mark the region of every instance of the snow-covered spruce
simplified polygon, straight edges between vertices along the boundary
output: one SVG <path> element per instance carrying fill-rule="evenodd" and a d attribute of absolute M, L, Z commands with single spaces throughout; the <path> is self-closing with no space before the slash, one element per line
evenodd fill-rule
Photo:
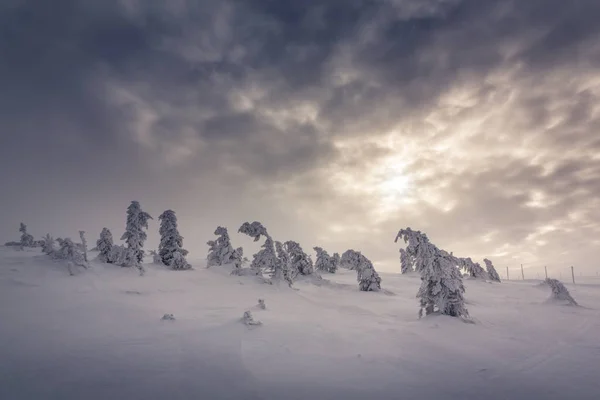
<path fill-rule="evenodd" d="M 408 273 L 413 272 L 413 259 L 411 255 L 403 248 L 401 248 L 399 252 L 400 252 L 401 273 L 404 274 Z"/>
<path fill-rule="evenodd" d="M 336 271 L 340 266 L 341 257 L 339 253 L 336 252 L 332 255 L 331 260 L 332 264 L 334 267 Z"/>
<path fill-rule="evenodd" d="M 317 256 L 314 267 L 317 271 L 322 272 L 335 273 L 338 265 L 336 264 L 334 259 L 323 249 L 320 247 L 314 247 L 313 249 L 317 252 Z"/>
<path fill-rule="evenodd" d="M 227 228 L 219 226 L 214 232 L 215 235 L 219 236 L 216 241 L 210 241 L 207 243 L 210 247 L 208 256 L 207 257 L 207 267 L 234 264 L 236 263 L 239 256 L 236 252 L 231 243 Z"/>
<path fill-rule="evenodd" d="M 85 231 L 79 231 L 80 238 L 81 242 L 82 251 L 85 262 L 88 262 L 87 251 L 87 240 L 85 237 Z"/>
<path fill-rule="evenodd" d="M 239 248 L 235 249 L 231 257 L 231 263 L 233 264 L 234 268 L 231 273 L 231 275 L 235 275 L 240 276 L 244 275 L 245 269 L 243 268 L 244 262 L 244 260 L 248 260 L 243 256 L 243 248 L 241 247 L 237 247 Z"/>
<path fill-rule="evenodd" d="M 177 219 L 174 210 L 166 210 L 159 216 L 160 224 L 159 233 L 161 237 L 158 252 L 163 264 L 170 267 L 175 270 L 181 270 L 190 269 L 191 265 L 186 260 L 187 250 L 183 248 L 183 239 L 178 230 Z"/>
<path fill-rule="evenodd" d="M 556 279 L 548 278 L 544 282 L 550 287 L 551 291 L 551 295 L 550 300 L 555 301 L 565 302 L 569 305 L 579 305 L 573 298 L 570 294 L 568 290 L 563 283 Z"/>
<path fill-rule="evenodd" d="M 415 256 L 414 262 L 421 275 L 421 285 L 417 294 L 420 304 L 419 318 L 423 316 L 423 312 L 427 315 L 437 312 L 448 316 L 468 318 L 469 314 L 465 306 L 463 295 L 465 291 L 459 269 L 457 267 L 459 260 L 447 252 L 439 249 L 431 243 L 425 234 L 408 228 L 399 231 L 395 241 L 401 238 L 408 244 L 407 250 L 410 254 Z"/>
<path fill-rule="evenodd" d="M 499 275 L 495 269 L 492 262 L 488 259 L 487 258 L 483 260 L 486 266 L 488 276 L 490 280 L 497 282 L 501 282 L 500 276 Z"/>
<path fill-rule="evenodd" d="M 238 232 L 242 233 L 254 238 L 254 241 L 258 241 L 261 236 L 265 236 L 266 239 L 259 252 L 254 254 L 250 269 L 255 275 L 262 276 L 264 271 L 270 274 L 272 278 L 278 279 L 276 278 L 284 276 L 278 272 L 281 267 L 276 256 L 274 242 L 264 226 L 259 222 L 255 221 L 251 223 L 246 222 L 239 228 Z"/>
<path fill-rule="evenodd" d="M 277 241 L 275 243 L 277 257 L 279 265 L 278 266 L 281 272 L 277 272 L 282 274 L 284 280 L 286 280 L 290 286 L 292 285 L 294 280 L 299 273 L 297 269 L 292 269 L 290 257 L 286 250 L 281 242 Z"/>
<path fill-rule="evenodd" d="M 133 253 L 133 258 L 127 261 L 132 264 L 124 265 L 122 266 L 136 266 L 143 273 L 143 268 L 142 264 L 144 255 L 143 245 L 147 237 L 146 231 L 148 228 L 148 221 L 152 219 L 150 215 L 142 210 L 139 201 L 132 201 L 127 210 L 126 230 L 120 239 L 125 241 L 129 250 Z"/>
<path fill-rule="evenodd" d="M 27 227 L 24 223 L 20 223 L 19 233 L 20 231 L 21 233 L 20 241 L 19 243 L 21 248 L 28 247 L 33 247 L 34 245 L 34 237 L 27 232 Z"/>
<path fill-rule="evenodd" d="M 109 263 L 113 263 L 114 260 L 111 257 L 112 248 L 114 244 L 112 234 L 108 228 L 104 227 L 101 232 L 99 238 L 96 243 L 96 247 L 99 253 L 97 257 L 100 262 Z"/>
<path fill-rule="evenodd" d="M 60 248 L 54 253 L 54 257 L 60 259 L 65 260 L 71 262 L 75 265 L 80 266 L 87 268 L 87 264 L 84 259 L 83 253 L 79 250 L 75 243 L 69 238 L 66 238 L 60 242 Z"/>
<path fill-rule="evenodd" d="M 458 265 L 466 270 L 470 277 L 477 279 L 485 280 L 489 278 L 487 272 L 483 269 L 479 263 L 473 262 L 471 258 L 459 258 L 458 261 L 459 261 Z"/>
<path fill-rule="evenodd" d="M 47 255 L 53 255 L 56 250 L 55 250 L 54 246 L 54 242 L 55 242 L 52 236 L 48 233 L 43 239 L 42 250 L 43 253 Z"/>
<path fill-rule="evenodd" d="M 286 241 L 284 244 L 284 248 L 289 256 L 289 269 L 293 271 L 298 271 L 299 274 L 307 276 L 309 275 L 313 275 L 314 272 L 314 268 L 312 260 L 309 255 L 304 252 L 299 243 L 292 241 Z"/>
<path fill-rule="evenodd" d="M 350 269 L 357 271 L 357 279 L 359 283 L 359 289 L 362 291 L 377 291 L 381 289 L 381 279 L 375 270 L 373 264 L 363 255 L 359 252 L 354 250 L 348 250 L 342 254 L 340 264 L 346 266 Z"/>

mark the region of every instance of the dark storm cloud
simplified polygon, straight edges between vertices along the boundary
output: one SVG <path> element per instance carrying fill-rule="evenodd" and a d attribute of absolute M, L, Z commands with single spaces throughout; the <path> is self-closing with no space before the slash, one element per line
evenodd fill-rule
<path fill-rule="evenodd" d="M 327 226 L 344 227 L 351 227 L 359 214 L 363 232 L 348 234 L 357 243 L 379 251 L 383 246 L 366 239 L 372 231 L 386 231 L 408 223 L 420 224 L 449 242 L 459 233 L 467 243 L 487 232 L 497 231 L 495 247 L 531 237 L 531 233 L 550 223 L 568 225 L 566 216 L 575 209 L 588 216 L 590 200 L 600 193 L 597 151 L 600 147 L 597 79 L 596 68 L 600 67 L 600 2 L 581 0 L 484 1 L 476 0 L 311 0 L 290 2 L 261 0 L 145 1 L 136 0 L 80 1 L 58 0 L 50 2 L 8 1 L 0 4 L 0 149 L 2 170 L 19 170 L 29 182 L 11 174 L 9 184 L 19 189 L 10 196 L 9 206 L 19 208 L 18 199 L 43 187 L 60 209 L 62 191 L 76 198 L 110 196 L 125 190 L 129 196 L 150 195 L 160 205 L 174 191 L 184 197 L 195 194 L 191 181 L 205 193 L 229 193 L 234 186 L 245 200 L 296 211 L 306 223 L 297 229 L 310 238 L 309 224 L 318 225 L 326 237 Z M 401 152 L 414 201 L 384 223 L 365 217 L 381 206 L 374 199 L 381 195 L 364 176 L 393 154 Z M 358 189 L 342 188 L 339 173 L 344 172 L 350 188 L 353 178 Z M 390 148 L 385 141 L 392 134 L 398 143 Z M 160 191 L 154 186 L 160 177 L 165 182 Z"/>

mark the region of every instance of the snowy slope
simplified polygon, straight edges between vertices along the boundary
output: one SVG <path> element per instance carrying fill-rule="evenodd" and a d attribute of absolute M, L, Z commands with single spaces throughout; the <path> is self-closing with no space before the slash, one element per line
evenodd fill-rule
<path fill-rule="evenodd" d="M 192 262 L 196 270 L 174 272 L 147 264 L 148 273 L 141 278 L 134 270 L 94 263 L 92 270 L 68 276 L 64 262 L 52 262 L 36 250 L 21 252 L 0 246 L 0 399 L 435 399 L 600 399 L 600 280 L 589 279 L 587 284 L 567 287 L 582 307 L 569 307 L 545 303 L 550 290 L 538 287 L 538 280 L 497 284 L 465 280 L 467 305 L 477 324 L 467 324 L 442 315 L 417 320 L 418 305 L 415 296 L 419 283 L 419 277 L 381 273 L 385 293 L 359 292 L 354 271 L 341 270 L 319 286 L 309 282 L 298 282 L 295 289 L 262 284 L 250 277 L 231 277 L 222 267 L 202 268 L 202 262 Z M 264 325 L 250 329 L 238 321 L 249 308 Z M 160 321 L 164 313 L 174 313 L 176 321 Z M 256 308 L 258 298 L 265 298 L 267 310 Z"/>

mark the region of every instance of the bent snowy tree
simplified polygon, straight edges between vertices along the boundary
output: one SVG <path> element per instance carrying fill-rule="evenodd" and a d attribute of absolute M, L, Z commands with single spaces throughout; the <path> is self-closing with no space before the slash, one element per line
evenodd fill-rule
<path fill-rule="evenodd" d="M 473 262 L 471 258 L 458 258 L 458 265 L 466 270 L 470 277 L 477 279 L 485 280 L 488 279 L 488 275 L 486 271 L 482 268 L 480 264 Z"/>
<path fill-rule="evenodd" d="M 486 266 L 487 272 L 488 275 L 490 280 L 497 282 L 501 282 L 500 276 L 499 275 L 495 269 L 492 263 L 489 259 L 488 260 L 487 258 L 483 260 Z"/>
<path fill-rule="evenodd" d="M 421 285 L 417 294 L 420 304 L 419 317 L 423 317 L 423 312 L 427 315 L 437 312 L 445 315 L 468 318 L 469 314 L 465 306 L 463 295 L 465 291 L 460 273 L 457 267 L 459 260 L 447 252 L 439 249 L 429 241 L 426 235 L 408 228 L 399 231 L 395 241 L 401 238 L 408 244 L 407 251 L 415 257 L 414 261 L 421 276 Z"/>
<path fill-rule="evenodd" d="M 270 273 L 271 277 L 283 276 L 277 272 L 280 267 L 275 251 L 275 247 L 274 242 L 264 226 L 259 222 L 255 221 L 251 223 L 246 222 L 239 228 L 238 232 L 245 234 L 253 238 L 257 242 L 262 235 L 266 238 L 265 242 L 258 253 L 254 254 L 250 269 L 256 276 L 262 276 L 263 270 Z"/>
<path fill-rule="evenodd" d="M 359 252 L 351 249 L 343 253 L 340 261 L 340 265 L 352 270 L 357 270 L 357 280 L 359 283 L 359 289 L 362 291 L 377 291 L 381 289 L 381 279 L 375 270 L 373 264 L 363 255 Z"/>
<path fill-rule="evenodd" d="M 404 248 L 400 248 L 399 253 L 400 251 L 401 273 L 403 274 L 410 273 L 408 272 L 413 272 L 413 266 L 414 262 L 413 258 Z"/>
<path fill-rule="evenodd" d="M 550 300 L 557 301 L 565 302 L 569 305 L 579 305 L 570 294 L 568 290 L 563 283 L 556 279 L 548 278 L 544 282 L 550 287 L 551 291 L 551 295 Z"/>

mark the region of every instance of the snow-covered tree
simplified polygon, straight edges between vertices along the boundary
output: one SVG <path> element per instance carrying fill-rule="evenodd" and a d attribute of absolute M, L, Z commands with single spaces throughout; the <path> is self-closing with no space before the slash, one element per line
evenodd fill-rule
<path fill-rule="evenodd" d="M 254 238 L 254 241 L 258 241 L 261 236 L 265 236 L 266 239 L 259 252 L 254 255 L 250 268 L 257 276 L 262 276 L 262 270 L 266 271 L 273 276 L 278 275 L 277 270 L 279 266 L 278 260 L 276 255 L 274 242 L 264 226 L 259 222 L 255 221 L 251 223 L 246 222 L 239 228 L 238 232 L 242 233 Z"/>
<path fill-rule="evenodd" d="M 573 298 L 570 294 L 568 290 L 563 283 L 556 279 L 548 278 L 544 282 L 550 287 L 552 292 L 551 296 L 551 300 L 563 301 L 570 305 L 579 305 Z"/>
<path fill-rule="evenodd" d="M 487 258 L 483 260 L 486 266 L 488 276 L 492 281 L 501 282 L 501 280 L 499 275 L 495 269 L 491 261 Z"/>
<path fill-rule="evenodd" d="M 323 248 L 319 247 L 314 247 L 315 252 L 317 253 L 316 260 L 314 266 L 317 271 L 334 273 L 336 268 L 337 267 L 333 265 L 332 260 L 328 253 Z"/>
<path fill-rule="evenodd" d="M 207 258 L 207 267 L 235 264 L 237 255 L 236 251 L 231 244 L 231 243 L 227 228 L 219 226 L 214 232 L 215 235 L 219 236 L 216 241 L 211 241 L 207 242 L 210 248 Z"/>
<path fill-rule="evenodd" d="M 124 246 L 120 245 L 113 245 L 109 254 L 108 259 L 113 263 L 120 266 L 125 267 L 129 267 L 135 265 L 136 261 L 136 256 L 133 250 Z"/>
<path fill-rule="evenodd" d="M 332 265 L 335 269 L 336 272 L 339 267 L 340 267 L 340 263 L 341 259 L 340 254 L 336 252 L 332 255 L 331 260 Z"/>
<path fill-rule="evenodd" d="M 429 245 L 429 241 L 426 235 L 418 231 L 419 235 L 413 235 L 411 239 L 405 249 L 401 249 L 400 253 L 401 269 L 402 273 L 409 272 L 413 270 L 420 273 L 424 266 L 423 261 L 417 262 L 417 254 L 422 251 L 421 247 Z M 406 253 L 404 254 L 405 264 L 402 263 L 402 253 Z M 397 242 L 400 236 L 396 236 L 395 242 Z M 410 232 L 414 232 L 409 228 L 405 231 Z"/>
<path fill-rule="evenodd" d="M 71 262 L 76 265 L 86 267 L 87 269 L 87 264 L 84 258 L 83 254 L 78 248 L 74 242 L 69 238 L 65 238 L 61 243 L 60 247 L 54 254 L 56 258 L 62 259 Z"/>
<path fill-rule="evenodd" d="M 113 242 L 113 238 L 112 234 L 109 229 L 105 227 L 101 232 L 99 238 L 96 243 L 96 247 L 99 253 L 98 256 L 98 260 L 105 263 L 113 263 L 113 261 L 110 257 L 114 243 Z"/>
<path fill-rule="evenodd" d="M 471 258 L 459 258 L 458 261 L 459 261 L 458 265 L 466 270 L 470 277 L 484 280 L 488 279 L 488 275 L 484 269 L 483 269 L 479 263 L 473 262 Z"/>
<path fill-rule="evenodd" d="M 207 257 L 207 268 L 209 268 L 213 266 L 219 265 L 220 260 L 219 259 L 218 253 L 217 242 L 214 240 L 210 240 L 206 242 L 209 247 L 209 251 Z"/>
<path fill-rule="evenodd" d="M 24 223 L 20 223 L 19 233 L 20 232 L 21 232 L 20 245 L 22 248 L 27 247 L 33 247 L 34 243 L 34 237 L 27 232 L 27 227 Z"/>
<path fill-rule="evenodd" d="M 162 261 L 162 259 L 159 254 L 156 250 L 150 250 L 150 256 L 151 256 L 153 260 L 153 264 L 158 265 L 164 265 Z"/>
<path fill-rule="evenodd" d="M 465 306 L 463 295 L 465 291 L 460 273 L 457 267 L 460 261 L 447 252 L 439 249 L 431 243 L 425 234 L 408 228 L 399 231 L 396 241 L 401 238 L 408 244 L 407 252 L 414 256 L 414 263 L 421 275 L 421 285 L 417 295 L 420 301 L 419 317 L 422 317 L 424 310 L 426 316 L 435 312 L 455 317 L 463 317 L 468 318 L 469 314 Z"/>
<path fill-rule="evenodd" d="M 148 221 L 152 219 L 150 215 L 142 210 L 139 201 L 132 201 L 127 210 L 126 232 L 122 235 L 121 240 L 125 240 L 127 246 L 132 252 L 134 256 L 132 265 L 143 271 L 142 265 L 144 254 L 143 246 L 145 241 L 147 238 L 146 230 L 148 229 Z"/>
<path fill-rule="evenodd" d="M 53 255 L 55 251 L 54 244 L 54 240 L 52 236 L 48 233 L 44 238 L 43 240 L 42 249 L 43 253 L 47 255 Z"/>
<path fill-rule="evenodd" d="M 357 271 L 357 279 L 359 283 L 359 289 L 362 291 L 377 291 L 381 289 L 381 279 L 375 270 L 373 264 L 360 252 L 353 250 L 348 250 L 342 254 L 340 264 L 347 267 L 349 269 Z"/>
<path fill-rule="evenodd" d="M 409 273 L 413 271 L 413 260 L 410 254 L 403 248 L 401 248 L 399 252 L 400 252 L 401 272 L 403 274 Z"/>
<path fill-rule="evenodd" d="M 173 257 L 170 266 L 173 270 L 186 270 L 191 268 L 191 266 L 187 261 L 184 254 L 183 254 L 181 250 L 177 250 L 173 253 Z"/>
<path fill-rule="evenodd" d="M 192 268 L 191 267 L 184 258 L 188 253 L 187 249 L 183 249 L 183 239 L 178 230 L 177 218 L 174 211 L 170 210 L 166 210 L 159 216 L 160 224 L 159 233 L 161 237 L 158 253 L 161 258 L 163 264 L 177 270 L 186 269 Z"/>
<path fill-rule="evenodd" d="M 85 263 L 86 262 L 88 261 L 87 254 L 87 241 L 85 237 L 85 231 L 79 231 L 80 239 L 81 239 L 82 251 Z"/>
<path fill-rule="evenodd" d="M 275 244 L 278 263 L 281 273 L 290 286 L 292 285 L 294 280 L 299 273 L 299 271 L 292 266 L 290 256 L 287 252 L 284 246 L 281 242 L 277 241 L 276 240 Z"/>
<path fill-rule="evenodd" d="M 244 261 L 243 252 L 243 247 L 239 247 L 233 251 L 231 258 L 231 262 L 234 266 L 234 268 L 231 274 L 234 275 L 242 275 L 243 265 Z"/>
<path fill-rule="evenodd" d="M 312 275 L 314 272 L 314 268 L 312 260 L 309 255 L 306 254 L 298 243 L 293 241 L 286 241 L 284 244 L 284 248 L 290 258 L 290 270 L 296 270 L 302 275 Z"/>

